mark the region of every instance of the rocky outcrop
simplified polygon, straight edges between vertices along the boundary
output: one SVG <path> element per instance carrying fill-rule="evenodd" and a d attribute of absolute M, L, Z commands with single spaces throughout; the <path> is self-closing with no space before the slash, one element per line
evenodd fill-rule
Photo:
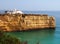
<path fill-rule="evenodd" d="M 24 30 L 33 29 L 36 28 L 34 29 L 39 28 L 55 28 L 55 18 L 51 16 L 51 17 L 47 15 L 35 14 L 0 14 L 0 30 L 7 31 L 19 31 Z"/>

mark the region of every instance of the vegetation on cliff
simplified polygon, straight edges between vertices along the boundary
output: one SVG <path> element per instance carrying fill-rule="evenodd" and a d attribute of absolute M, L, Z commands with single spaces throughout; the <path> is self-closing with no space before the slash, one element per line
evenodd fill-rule
<path fill-rule="evenodd" d="M 13 37 L 10 35 L 9 35 L 6 33 L 2 31 L 0 31 L 0 44 L 21 44 L 20 40 L 15 37 Z"/>

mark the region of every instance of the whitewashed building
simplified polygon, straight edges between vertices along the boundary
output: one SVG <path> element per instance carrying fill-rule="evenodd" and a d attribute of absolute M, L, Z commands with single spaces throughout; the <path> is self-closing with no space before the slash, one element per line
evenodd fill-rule
<path fill-rule="evenodd" d="M 15 10 L 11 10 L 5 11 L 5 13 L 12 14 L 23 14 L 23 12 L 19 10 L 13 9 Z"/>

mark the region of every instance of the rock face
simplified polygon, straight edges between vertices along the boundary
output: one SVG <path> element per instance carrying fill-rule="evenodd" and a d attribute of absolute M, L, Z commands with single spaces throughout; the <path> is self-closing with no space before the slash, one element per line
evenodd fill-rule
<path fill-rule="evenodd" d="M 42 14 L 0 14 L 0 30 L 7 31 L 19 31 L 32 29 L 43 28 L 55 28 L 55 18 L 53 16 L 49 16 L 45 14 L 41 15 Z"/>

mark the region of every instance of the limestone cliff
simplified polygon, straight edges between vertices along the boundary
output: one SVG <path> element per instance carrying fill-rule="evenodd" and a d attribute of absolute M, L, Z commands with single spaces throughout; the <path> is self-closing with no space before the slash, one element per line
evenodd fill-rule
<path fill-rule="evenodd" d="M 0 14 L 0 30 L 7 31 L 19 31 L 24 30 L 33 29 L 36 28 L 34 29 L 39 28 L 55 28 L 55 18 L 54 17 L 43 14 L 44 15 L 38 14 Z"/>

